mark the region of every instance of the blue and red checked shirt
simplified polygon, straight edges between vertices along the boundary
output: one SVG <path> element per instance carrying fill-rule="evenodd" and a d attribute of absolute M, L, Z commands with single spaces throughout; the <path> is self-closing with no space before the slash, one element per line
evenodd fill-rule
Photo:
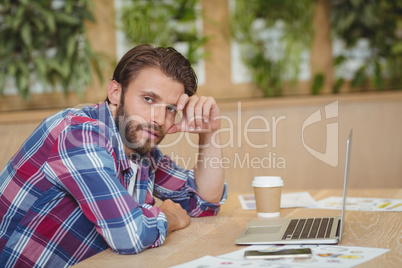
<path fill-rule="evenodd" d="M 147 157 L 135 160 L 138 165 L 133 197 L 127 190 L 134 172 L 124 151 L 124 147 L 108 106 L 106 102 L 97 105 L 87 106 L 82 109 L 66 109 L 44 120 L 24 143 L 0 174 L 0 267 L 63 267 L 70 266 L 110 247 L 115 252 L 121 254 L 136 254 L 147 248 L 160 246 L 164 242 L 167 232 L 167 223 L 164 213 L 157 207 L 153 206 L 155 202 L 153 195 L 163 200 L 168 198 L 180 204 L 192 216 L 204 216 L 215 215 L 226 198 L 227 190 L 226 186 L 220 203 L 207 203 L 196 191 L 193 171 L 181 168 L 157 148 Z"/>

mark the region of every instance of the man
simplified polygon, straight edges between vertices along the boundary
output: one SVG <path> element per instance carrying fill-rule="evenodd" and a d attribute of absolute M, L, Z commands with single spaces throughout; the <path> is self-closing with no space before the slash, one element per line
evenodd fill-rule
<path fill-rule="evenodd" d="M 115 252 L 121 254 L 136 254 L 147 248 L 161 246 L 169 232 L 186 227 L 190 221 L 190 216 L 202 216 L 215 215 L 226 198 L 226 188 L 223 169 L 205 164 L 207 159 L 222 157 L 219 142 L 220 111 L 214 99 L 195 95 L 197 83 L 195 74 L 187 60 L 172 48 L 155 48 L 148 45 L 140 45 L 130 50 L 120 61 L 116 67 L 113 78 L 108 87 L 108 98 L 104 103 L 79 109 L 67 109 L 45 119 L 26 141 L 5 167 L 0 175 L 0 267 L 46 266 L 55 267 L 70 266 L 110 247 Z M 186 170 L 177 165 L 157 148 L 157 144 L 168 134 L 182 131 L 193 132 L 199 135 L 199 158 L 193 170 Z M 153 195 L 165 201 L 158 207 L 154 206 L 155 202 Z M 175 123 L 176 111 L 182 111 L 183 115 L 180 121 Z"/>

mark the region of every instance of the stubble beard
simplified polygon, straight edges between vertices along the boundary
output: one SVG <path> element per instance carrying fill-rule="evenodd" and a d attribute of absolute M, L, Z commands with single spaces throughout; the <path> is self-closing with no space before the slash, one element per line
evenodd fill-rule
<path fill-rule="evenodd" d="M 163 128 L 154 124 L 149 125 L 149 124 L 145 122 L 141 123 L 137 120 L 135 120 L 135 116 L 128 116 L 123 103 L 123 105 L 119 106 L 116 112 L 116 117 L 115 119 L 117 127 L 123 142 L 130 151 L 131 154 L 139 154 L 141 157 L 153 151 L 158 144 L 162 141 L 165 135 Z M 158 136 L 156 140 L 153 140 L 147 137 L 145 139 L 143 136 L 143 129 L 150 129 L 154 131 Z"/>

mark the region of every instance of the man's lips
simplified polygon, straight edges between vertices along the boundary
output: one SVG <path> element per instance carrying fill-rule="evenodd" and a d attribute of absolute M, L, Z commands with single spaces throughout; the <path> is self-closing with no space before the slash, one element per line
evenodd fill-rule
<path fill-rule="evenodd" d="M 147 136 L 149 138 L 153 140 L 155 140 L 159 137 L 159 133 L 150 129 L 143 129 L 143 131 Z"/>

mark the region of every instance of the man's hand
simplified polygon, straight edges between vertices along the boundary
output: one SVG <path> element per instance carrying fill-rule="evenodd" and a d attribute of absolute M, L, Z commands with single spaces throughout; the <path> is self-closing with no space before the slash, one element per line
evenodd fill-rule
<path fill-rule="evenodd" d="M 190 216 L 188 216 L 187 211 L 186 211 L 178 204 L 169 199 L 166 199 L 160 206 L 160 208 L 164 213 L 167 219 L 167 223 L 168 227 L 167 234 L 168 234 L 173 231 L 184 228 L 190 223 Z"/>
<path fill-rule="evenodd" d="M 220 161 L 222 157 L 219 132 L 221 114 L 218 106 L 214 98 L 194 95 L 190 97 L 185 93 L 179 97 L 177 104 L 177 111 L 183 111 L 183 116 L 180 121 L 172 126 L 166 133 L 170 134 L 178 132 L 187 132 L 199 134 L 199 152 L 198 157 L 194 171 L 194 176 L 198 192 L 207 202 L 214 203 L 221 201 L 224 188 L 224 168 L 220 165 L 216 165 L 216 160 Z"/>
<path fill-rule="evenodd" d="M 196 133 L 215 132 L 220 126 L 220 111 L 218 106 L 214 98 L 194 95 L 190 97 L 186 94 L 180 95 L 177 105 L 177 111 L 183 111 L 183 118 L 176 124 L 171 127 L 166 133 L 169 134 L 186 131 L 189 132 Z"/>

